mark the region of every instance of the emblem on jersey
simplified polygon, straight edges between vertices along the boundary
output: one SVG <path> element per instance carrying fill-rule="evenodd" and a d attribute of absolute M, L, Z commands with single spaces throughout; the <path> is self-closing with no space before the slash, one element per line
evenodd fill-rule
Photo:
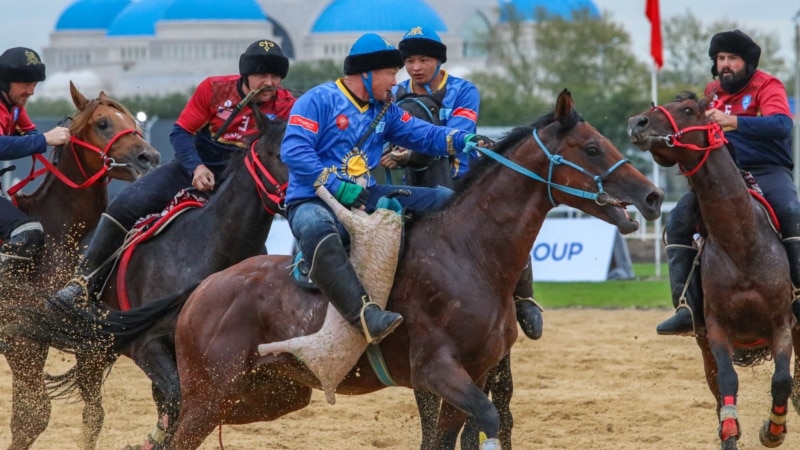
<path fill-rule="evenodd" d="M 319 131 L 319 125 L 316 121 L 297 115 L 291 115 L 289 119 L 288 125 L 295 125 L 300 126 L 305 129 L 315 134 Z"/>
<path fill-rule="evenodd" d="M 412 117 L 412 116 L 409 112 L 405 111 L 404 111 L 403 115 L 402 115 L 400 120 L 403 122 L 408 122 Z"/>
<path fill-rule="evenodd" d="M 343 130 L 347 129 L 349 125 L 349 121 L 348 117 L 344 114 L 339 114 L 336 118 L 335 122 L 338 129 Z"/>
<path fill-rule="evenodd" d="M 752 97 L 751 95 L 747 95 L 743 97 L 742 102 L 742 107 L 745 111 L 747 109 L 752 102 Z"/>
<path fill-rule="evenodd" d="M 223 107 L 226 108 L 230 108 L 232 105 L 232 101 L 229 99 L 223 103 Z"/>
<path fill-rule="evenodd" d="M 369 172 L 365 154 L 362 150 L 355 148 L 342 157 L 343 166 L 343 170 L 348 178 L 354 181 L 360 177 L 362 177 Z"/>
<path fill-rule="evenodd" d="M 456 108 L 453 113 L 453 117 L 463 117 L 473 122 L 477 122 L 477 113 L 471 109 L 463 108 Z"/>

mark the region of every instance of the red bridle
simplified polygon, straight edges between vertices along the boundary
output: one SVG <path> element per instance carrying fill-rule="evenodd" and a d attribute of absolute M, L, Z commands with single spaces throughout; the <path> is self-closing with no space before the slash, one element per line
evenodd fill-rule
<path fill-rule="evenodd" d="M 259 158 L 255 150 L 256 141 L 251 142 L 249 154 L 245 158 L 245 166 L 255 182 L 258 193 L 264 208 L 269 214 L 274 215 L 278 212 L 274 210 L 284 210 L 284 205 L 285 193 L 288 182 L 280 184 L 263 164 Z M 266 179 L 273 190 L 268 189 L 262 180 L 262 177 Z"/>
<path fill-rule="evenodd" d="M 704 151 L 705 153 L 697 166 L 688 172 L 684 171 L 681 166 L 681 172 L 687 177 L 692 175 L 700 169 L 709 157 L 710 151 L 718 149 L 728 142 L 720 125 L 714 122 L 709 122 L 703 125 L 691 126 L 679 129 L 674 119 L 667 109 L 660 105 L 656 105 L 650 110 L 657 110 L 663 113 L 670 123 L 673 129 L 673 133 L 663 137 L 669 147 L 676 147 L 683 148 L 694 151 Z M 682 142 L 681 139 L 688 133 L 694 131 L 705 131 L 708 145 L 704 147 L 692 144 Z"/>

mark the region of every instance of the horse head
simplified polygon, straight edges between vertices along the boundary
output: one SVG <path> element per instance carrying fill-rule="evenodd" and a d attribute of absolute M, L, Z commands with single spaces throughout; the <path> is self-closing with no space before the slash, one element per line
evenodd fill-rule
<path fill-rule="evenodd" d="M 551 203 L 556 204 L 562 203 L 580 210 L 616 226 L 622 234 L 638 230 L 639 224 L 631 218 L 626 209 L 629 204 L 635 206 L 647 220 L 659 218 L 663 192 L 652 183 L 629 163 L 611 141 L 583 119 L 576 109 L 569 90 L 564 89 L 558 97 L 553 113 L 540 119 L 532 125 L 533 140 L 541 151 L 527 152 L 528 156 L 523 156 L 533 160 L 524 165 L 539 167 L 539 176 L 545 178 Z"/>
<path fill-rule="evenodd" d="M 136 121 L 128 109 L 102 92 L 94 99 L 87 99 L 70 81 L 70 91 L 77 113 L 70 123 L 71 147 L 85 177 L 89 177 L 102 171 L 107 171 L 108 176 L 125 181 L 133 181 L 158 166 L 160 155 L 143 137 Z"/>
<path fill-rule="evenodd" d="M 288 168 L 280 159 L 280 146 L 285 130 L 285 122 L 277 120 L 271 120 L 259 112 L 258 108 L 253 108 L 253 116 L 260 134 L 253 137 L 250 143 L 250 150 L 246 153 L 244 158 L 247 169 L 255 182 L 263 206 L 271 214 L 284 214 L 285 191 L 288 183 Z M 236 165 L 232 164 L 228 169 L 233 170 Z"/>
<path fill-rule="evenodd" d="M 682 168 L 699 168 L 706 159 L 710 151 L 722 147 L 726 141 L 719 125 L 710 121 L 705 114 L 708 98 L 698 98 L 693 92 L 681 92 L 672 102 L 654 107 L 629 119 L 627 132 L 632 143 L 639 148 L 650 152 L 657 164 L 667 167 L 677 164 Z"/>

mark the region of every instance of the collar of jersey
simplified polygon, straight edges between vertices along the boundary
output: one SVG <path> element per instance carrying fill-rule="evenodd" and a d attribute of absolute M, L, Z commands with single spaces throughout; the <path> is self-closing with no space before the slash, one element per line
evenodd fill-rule
<path fill-rule="evenodd" d="M 369 103 L 362 106 L 360 103 L 351 93 L 345 86 L 343 83 L 343 79 L 339 78 L 341 79 L 337 79 L 336 84 L 340 90 L 349 100 L 353 105 L 359 112 L 363 113 L 367 111 L 369 107 Z"/>
<path fill-rule="evenodd" d="M 441 89 L 446 85 L 449 75 L 446 70 L 442 69 L 441 71 L 443 75 L 442 81 L 440 83 L 433 91 L 437 91 Z M 409 79 L 409 88 L 410 88 L 409 92 L 415 92 L 414 89 L 414 84 L 413 79 Z"/>

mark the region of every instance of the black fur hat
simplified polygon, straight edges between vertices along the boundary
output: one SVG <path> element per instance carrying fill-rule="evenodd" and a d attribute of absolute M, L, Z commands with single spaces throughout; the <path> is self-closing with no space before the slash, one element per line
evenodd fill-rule
<path fill-rule="evenodd" d="M 46 77 L 45 70 L 45 66 L 38 54 L 32 49 L 21 47 L 15 47 L 7 50 L 0 55 L 0 81 L 7 83 L 14 82 L 20 82 L 27 83 L 44 81 Z"/>
<path fill-rule="evenodd" d="M 712 61 L 712 65 L 711 72 L 714 77 L 718 76 L 716 65 L 716 58 L 719 52 L 725 52 L 732 53 L 739 56 L 745 61 L 747 68 L 747 74 L 752 75 L 758 66 L 761 52 L 761 48 L 752 40 L 752 38 L 740 30 L 736 30 L 717 33 L 712 37 L 709 48 L 708 54 Z"/>
<path fill-rule="evenodd" d="M 403 59 L 399 51 L 388 41 L 379 35 L 372 33 L 368 33 L 361 36 L 353 45 L 348 56 L 345 59 L 343 67 L 345 75 L 357 74 L 385 68 L 401 68 L 404 64 Z"/>
<path fill-rule="evenodd" d="M 446 62 L 447 58 L 446 53 L 447 49 L 436 32 L 432 30 L 425 30 L 421 27 L 415 27 L 405 34 L 402 40 L 399 42 L 398 47 L 404 59 L 414 55 L 422 55 L 431 57 L 437 59 L 442 63 Z"/>
<path fill-rule="evenodd" d="M 248 46 L 244 53 L 241 54 L 239 60 L 239 71 L 241 76 L 245 77 L 250 74 L 272 74 L 277 75 L 284 79 L 287 76 L 289 68 L 289 61 L 278 44 L 270 40 L 260 40 L 252 43 Z"/>

